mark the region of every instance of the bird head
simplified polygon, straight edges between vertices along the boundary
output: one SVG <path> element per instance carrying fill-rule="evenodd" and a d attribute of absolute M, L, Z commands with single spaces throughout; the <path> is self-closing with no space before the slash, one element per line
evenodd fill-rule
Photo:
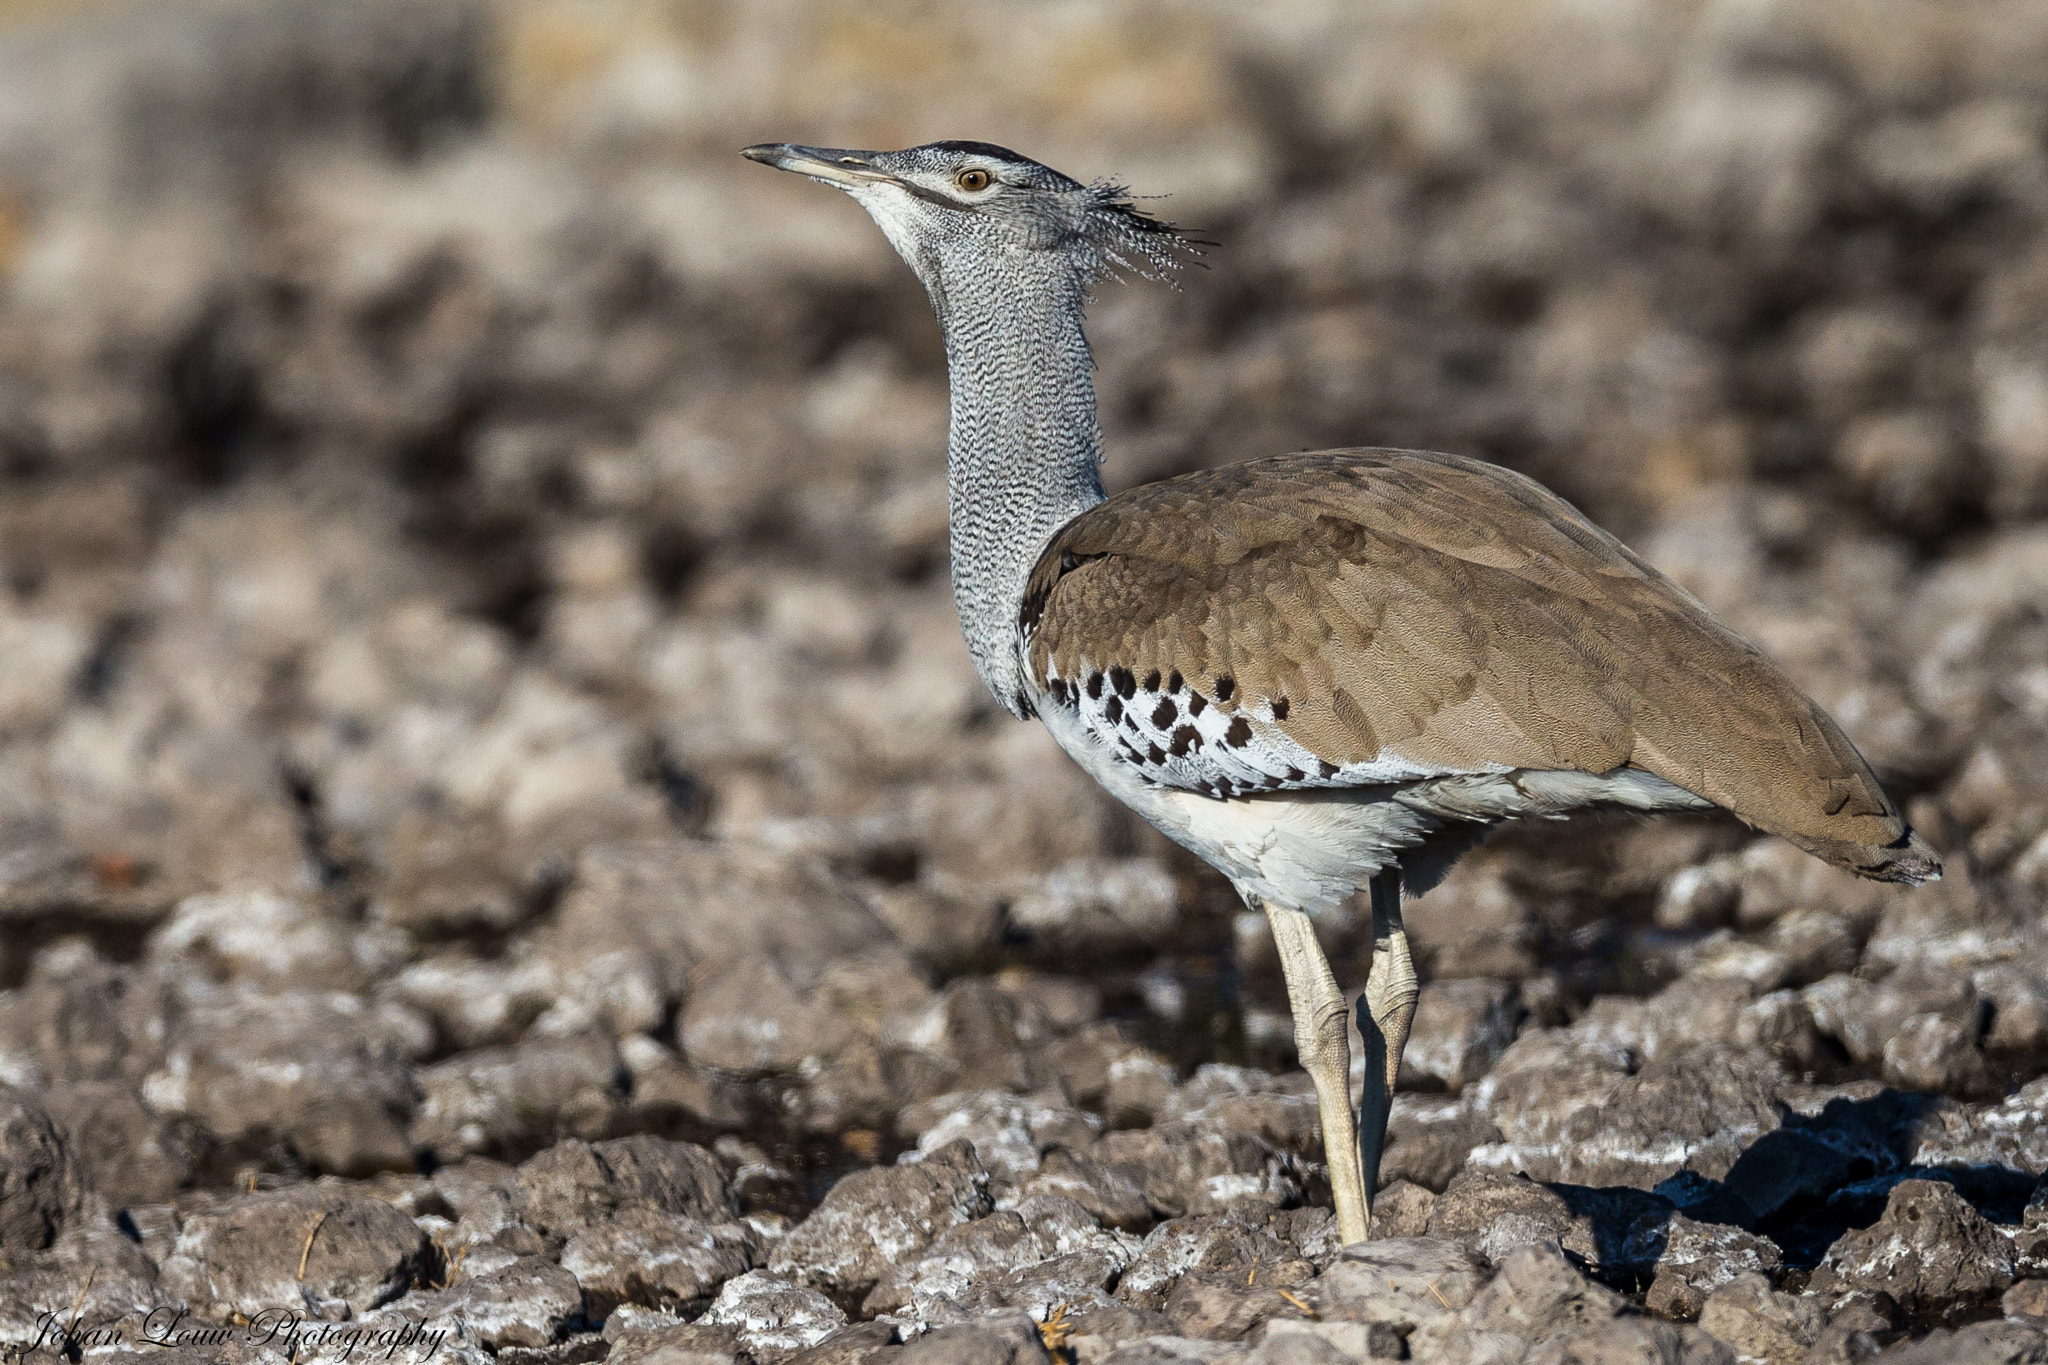
<path fill-rule="evenodd" d="M 1085 184 L 1006 148 L 975 141 L 940 141 L 898 151 L 862 151 L 767 143 L 746 148 L 741 155 L 840 188 L 862 205 L 932 292 L 940 294 L 958 266 L 983 267 L 1007 255 L 1018 262 L 1070 270 L 1082 284 L 1126 271 L 1147 278 L 1166 279 L 1197 246 L 1172 224 L 1145 214 L 1122 185 L 1106 180 Z"/>

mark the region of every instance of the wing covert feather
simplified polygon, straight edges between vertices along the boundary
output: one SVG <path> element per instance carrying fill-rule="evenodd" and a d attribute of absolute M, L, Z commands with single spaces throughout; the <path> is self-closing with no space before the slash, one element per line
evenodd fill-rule
<path fill-rule="evenodd" d="M 1533 480 L 1479 461 L 1421 451 L 1344 450 L 1277 457 L 1181 477 L 1120 494 L 1076 518 L 1054 538 L 1030 578 L 1023 615 L 1033 679 L 1079 682 L 1093 669 L 1182 676 L 1193 693 L 1337 767 L 1393 758 L 1442 775 L 1530 768 L 1605 773 L 1634 764 L 1828 857 L 1836 846 L 1885 847 L 1905 837 L 1906 825 L 1844 734 L 1772 663 L 1675 584 Z"/>

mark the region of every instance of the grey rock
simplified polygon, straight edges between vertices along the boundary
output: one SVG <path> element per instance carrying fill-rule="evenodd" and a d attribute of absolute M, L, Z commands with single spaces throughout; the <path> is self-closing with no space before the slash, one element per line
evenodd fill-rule
<path fill-rule="evenodd" d="M 1532 1029 L 1524 1032 L 1471 1092 L 1477 1112 L 1496 1126 L 1505 1140 L 1500 1151 L 1488 1154 L 1511 1170 L 1520 1169 L 1538 1178 L 1556 1178 L 1560 1172 L 1566 1128 L 1576 1113 L 1599 1105 L 1641 1062 L 1631 1043 L 1590 1033 L 1559 1029 Z"/>
<path fill-rule="evenodd" d="M 575 883 L 562 904 L 559 921 L 564 944 L 605 945 L 638 953 L 659 964 L 664 979 L 678 984 L 700 963 L 774 962 L 801 985 L 809 986 L 827 963 L 859 960 L 880 953 L 890 957 L 891 935 L 841 881 L 811 859 L 743 841 L 712 842 L 677 838 L 623 842 L 591 847 L 578 860 Z"/>
<path fill-rule="evenodd" d="M 1183 1336 L 1211 1340 L 1245 1340 L 1262 1324 L 1282 1316 L 1303 1315 L 1300 1292 L 1313 1277 L 1314 1267 L 1306 1261 L 1284 1261 L 1239 1277 L 1235 1272 L 1197 1269 L 1180 1276 L 1161 1308 L 1172 1329 Z"/>
<path fill-rule="evenodd" d="M 623 1071 L 615 1046 L 602 1036 L 588 1034 L 574 1037 L 531 1039 L 513 1047 L 476 1049 L 419 1070 L 420 1101 L 410 1132 L 411 1141 L 449 1162 L 474 1154 L 501 1153 L 566 1137 L 598 1137 L 610 1127 L 623 1098 Z"/>
<path fill-rule="evenodd" d="M 1164 1218 L 1226 1210 L 1239 1205 L 1277 1207 L 1299 1202 L 1301 1189 L 1298 1160 L 1249 1132 L 1218 1132 L 1179 1125 L 1160 1125 L 1152 1128 L 1107 1134 L 1091 1152 L 1107 1164 L 1123 1167 L 1141 1182 L 1153 1211 Z"/>
<path fill-rule="evenodd" d="M 377 986 L 380 995 L 408 1006 L 430 1018 L 440 1038 L 457 1049 L 465 1050 L 513 1043 L 550 1005 L 556 984 L 554 970 L 544 961 L 477 961 L 463 954 L 441 953 L 405 965 Z"/>
<path fill-rule="evenodd" d="M 748 1126 L 748 1088 L 740 1080 L 693 1065 L 645 1035 L 634 1035 L 620 1041 L 620 1057 L 631 1077 L 631 1093 L 622 1126 L 631 1131 L 671 1132 L 693 1128 L 697 1131 L 728 1131 Z"/>
<path fill-rule="evenodd" d="M 433 1194 L 455 1220 L 455 1227 L 448 1236 L 449 1244 L 458 1246 L 488 1240 L 507 1227 L 522 1226 L 517 1168 L 485 1158 L 473 1157 L 436 1169 L 432 1178 Z"/>
<path fill-rule="evenodd" d="M 25 1252 L 13 1248 L 0 1257 L 0 1346 L 26 1351 L 33 1343 L 45 1314 L 86 1324 L 118 1324 L 147 1314 L 168 1299 L 159 1286 L 156 1267 L 141 1246 L 124 1234 L 98 1197 L 90 1194 L 47 1249 Z"/>
<path fill-rule="evenodd" d="M 1002 1091 L 945 1094 L 911 1106 L 900 1116 L 899 1127 L 916 1137 L 919 1156 L 927 1156 L 955 1141 L 967 1141 L 992 1177 L 1016 1184 L 1039 1168 L 1044 1153 L 1056 1146 L 1083 1151 L 1092 1146 L 1101 1129 L 1101 1121 L 1052 1094 L 1021 1096 Z"/>
<path fill-rule="evenodd" d="M 562 1142 L 534 1156 L 518 1169 L 519 1210 L 523 1220 L 542 1232 L 566 1236 L 612 1218 L 627 1209 L 642 1208 L 710 1223 L 731 1219 L 738 1211 L 722 1162 L 710 1152 L 693 1144 L 644 1135 L 589 1144 L 576 1139 Z"/>
<path fill-rule="evenodd" d="M 1771 1060 L 1715 1046 L 1663 1055 L 1617 1087 L 1599 1107 L 1579 1112 L 1566 1127 L 1561 1166 L 1564 1179 L 1592 1186 L 1625 1185 L 1649 1190 L 1682 1169 L 1716 1178 L 1726 1175 L 1742 1152 L 1780 1123 L 1776 1100 L 1782 1077 Z"/>
<path fill-rule="evenodd" d="M 1996 1166 L 2036 1176 L 2048 1175 L 2048 1077 L 2036 1077 L 1997 1103 L 1979 1105 L 1944 1101 L 1923 1107 L 1905 1136 L 1910 1164 L 1943 1167 Z"/>
<path fill-rule="evenodd" d="M 1017 1000 L 1023 1015 L 1040 1019 L 1056 1034 L 1067 1035 L 1089 1027 L 1099 1020 L 1103 1004 L 1102 988 L 1092 981 L 1035 970 L 1012 968 L 999 973 L 993 981 L 997 988 Z"/>
<path fill-rule="evenodd" d="M 1771 924 L 1767 939 L 1768 945 L 1785 959 L 1788 986 L 1801 986 L 1855 969 L 1859 946 L 1854 926 L 1844 916 L 1822 909 L 1802 907 L 1793 909 Z"/>
<path fill-rule="evenodd" d="M 1971 977 L 1979 995 L 1990 1003 L 1991 1019 L 1982 1045 L 1991 1050 L 2026 1051 L 2048 1048 L 2048 973 L 2016 963 L 2001 963 L 1978 969 Z"/>
<path fill-rule="evenodd" d="M 1980 1088 L 1989 1077 L 1974 1027 L 1937 1013 L 1924 1013 L 1908 1017 L 1899 1025 L 1897 1033 L 1884 1042 L 1882 1057 L 1885 1078 L 1907 1089 L 1940 1092 L 1960 1092 Z"/>
<path fill-rule="evenodd" d="M 90 1184 L 116 1206 L 158 1204 L 189 1182 L 193 1174 L 193 1156 L 184 1137 L 147 1107 L 131 1085 L 108 1081 L 87 1081 L 53 1086 L 39 1096 L 45 1108 L 66 1133 L 66 1144 L 87 1173 Z"/>
<path fill-rule="evenodd" d="M 893 1323 L 873 1321 L 849 1324 L 789 1359 L 788 1365 L 864 1365 L 895 1360 L 901 1353 L 897 1341 L 898 1333 Z"/>
<path fill-rule="evenodd" d="M 31 977 L 17 990 L 0 993 L 0 1075 L 19 1083 L 108 1079 L 119 1075 L 141 1049 L 132 1037 L 122 998 L 136 973 L 119 970 L 92 953 L 69 954 L 45 950 L 33 964 Z"/>
<path fill-rule="evenodd" d="M 1035 1323 L 1022 1313 L 1012 1313 L 940 1329 L 907 1344 L 896 1359 L 910 1365 L 1037 1365 L 1050 1359 Z"/>
<path fill-rule="evenodd" d="M 1314 1302 L 1322 1319 L 1392 1326 L 1404 1335 L 1465 1308 L 1491 1277 L 1485 1260 L 1458 1242 L 1437 1238 L 1388 1238 L 1348 1247 L 1341 1258 L 1329 1267 L 1317 1283 Z"/>
<path fill-rule="evenodd" d="M 1473 1158 L 1474 1152 L 1502 1143 L 1501 1129 L 1471 1105 L 1434 1096 L 1420 1095 L 1397 1094 L 1388 1129 L 1388 1147 L 1381 1164 L 1382 1181 L 1408 1181 L 1426 1190 L 1440 1192 Z"/>
<path fill-rule="evenodd" d="M 1870 1227 L 1845 1233 L 1829 1250 L 1810 1278 L 1809 1291 L 1827 1295 L 1859 1290 L 1885 1294 L 1908 1312 L 1952 1313 L 1995 1298 L 2013 1281 L 2013 1246 L 1947 1184 L 1909 1179 L 1892 1189 L 1883 1218 Z"/>
<path fill-rule="evenodd" d="M 779 1362 L 799 1351 L 816 1345 L 848 1322 L 845 1313 L 820 1292 L 797 1285 L 766 1270 L 754 1270 L 727 1281 L 701 1321 L 707 1325 L 736 1327 L 739 1344 L 759 1362 Z"/>
<path fill-rule="evenodd" d="M 1596 1323 L 1549 1340 L 1528 1356 L 1533 1365 L 1632 1365 L 1644 1361 L 1670 1361 L 1688 1365 L 1737 1365 L 1737 1356 L 1729 1346 L 1690 1324 L 1626 1317 Z"/>
<path fill-rule="evenodd" d="M 396 947 L 362 934 L 315 902 L 270 890 L 188 896 L 150 937 L 148 955 L 159 964 L 182 962 L 214 978 L 272 993 L 292 991 L 360 993 L 383 958 L 388 962 Z"/>
<path fill-rule="evenodd" d="M 1145 1311 L 1161 1311 L 1179 1278 L 1192 1272 L 1224 1272 L 1240 1281 L 1255 1278 L 1263 1270 L 1270 1275 L 1289 1262 L 1306 1260 L 1291 1242 L 1282 1240 L 1271 1228 L 1222 1213 L 1175 1218 L 1157 1226 L 1144 1239 L 1137 1254 L 1116 1285 L 1116 1299 Z"/>
<path fill-rule="evenodd" d="M 1011 901 L 1008 920 L 1025 934 L 1063 950 L 1096 951 L 1151 942 L 1177 924 L 1180 912 L 1179 893 L 1173 873 L 1157 858 L 1077 860 L 1065 863 L 1022 887 Z"/>
<path fill-rule="evenodd" d="M 606 1358 L 607 1365 L 734 1365 L 741 1352 L 741 1329 L 731 1325 L 706 1323 L 684 1324 L 670 1320 L 666 1322 L 648 1322 L 626 1329 L 617 1335 Z"/>
<path fill-rule="evenodd" d="M 1429 1084 L 1456 1093 L 1486 1073 L 1514 1040 L 1521 1011 L 1516 987 L 1510 982 L 1477 978 L 1429 982 L 1422 987 L 1406 1052 L 1402 1060 L 1403 1080 L 1417 1084 Z"/>
<path fill-rule="evenodd" d="M 53 1118 L 28 1092 L 0 1086 L 0 1251 L 34 1251 L 48 1246 L 71 1219 L 78 1214 L 85 1197 L 85 1175 Z"/>
<path fill-rule="evenodd" d="M 1336 1365 L 1364 1359 L 1400 1360 L 1407 1357 L 1406 1341 L 1398 1331 L 1383 1323 L 1311 1322 L 1285 1317 L 1270 1319 L 1264 1326 L 1263 1339 L 1249 1358 L 1253 1365 Z"/>
<path fill-rule="evenodd" d="M 1585 1279 L 1553 1242 L 1524 1246 L 1501 1259 L 1496 1274 L 1455 1314 L 1446 1313 L 1418 1326 L 1409 1343 L 1418 1358 L 1466 1359 L 1481 1351 L 1503 1349 L 1496 1341 L 1523 1343 L 1520 1349 L 1539 1348 L 1556 1339 L 1585 1343 L 1623 1311 L 1624 1301 L 1614 1292 Z"/>
<path fill-rule="evenodd" d="M 1753 1272 L 1738 1275 L 1710 1291 L 1699 1314 L 1699 1328 L 1732 1347 L 1740 1359 L 1761 1361 L 1766 1365 L 1787 1365 L 1802 1360 L 1826 1324 L 1819 1307 L 1810 1300 L 1774 1290 L 1765 1276 Z"/>
<path fill-rule="evenodd" d="M 481 1343 L 496 1351 L 514 1347 L 543 1348 L 563 1339 L 584 1316 L 585 1300 L 570 1272 L 541 1257 L 526 1257 L 487 1274 L 460 1276 L 450 1288 L 434 1292 L 409 1294 L 386 1310 L 429 1325 L 453 1317 L 467 1324 Z"/>
<path fill-rule="evenodd" d="M 1076 1343 L 1076 1360 L 1087 1365 L 1242 1365 L 1249 1360 L 1250 1350 L 1240 1343 L 1203 1341 L 1161 1332 L 1122 1342 L 1082 1336 Z"/>
<path fill-rule="evenodd" d="M 414 1150 L 406 1130 L 415 1102 L 412 1062 L 431 1044 L 431 1031 L 416 1015 L 388 1003 L 365 1011 L 357 997 L 308 992 L 262 995 L 210 991 L 186 1005 L 160 1062 L 141 1083 L 142 1098 L 158 1113 L 188 1117 L 225 1140 L 284 1138 L 320 1171 L 350 1176 L 412 1167 Z"/>
<path fill-rule="evenodd" d="M 1774 1277 L 1783 1266 L 1779 1249 L 1770 1239 L 1724 1224 L 1697 1222 L 1681 1213 L 1644 1219 L 1630 1232 L 1623 1246 L 1623 1260 L 1653 1276 L 1646 1298 L 1646 1308 L 1663 1316 L 1687 1321 L 1698 1317 L 1709 1295 L 1739 1277 L 1754 1274 Z"/>
<path fill-rule="evenodd" d="M 961 1141 L 912 1163 L 851 1173 L 834 1186 L 816 1210 L 774 1248 L 768 1267 L 778 1275 L 798 1276 L 846 1295 L 867 1294 L 890 1267 L 911 1259 L 946 1229 L 990 1213 L 989 1173 L 974 1156 L 972 1146 Z"/>
<path fill-rule="evenodd" d="M 1344 1250 L 1333 1211 L 1327 1208 L 1313 1206 L 1275 1212 L 1269 1215 L 1266 1222 L 1267 1229 L 1284 1242 L 1294 1247 L 1301 1256 L 1320 1269 L 1331 1265 Z"/>
<path fill-rule="evenodd" d="M 2007 1317 L 2033 1319 L 2048 1323 L 2048 1279 L 2030 1278 L 2014 1282 L 2001 1297 L 2001 1310 Z"/>
<path fill-rule="evenodd" d="M 942 1231 L 918 1257 L 889 1269 L 863 1303 L 864 1314 L 889 1313 L 927 1324 L 996 1308 L 1015 1307 L 1048 1311 L 1061 1302 L 1076 1310 L 1106 1301 L 1104 1291 L 1140 1250 L 1136 1238 L 1104 1231 L 1079 1203 L 1057 1196 L 1034 1196 L 1009 1209 Z"/>
<path fill-rule="evenodd" d="M 986 978 L 968 977 L 951 982 L 904 1030 L 918 1050 L 941 1063 L 955 1077 L 954 1090 L 1002 1090 L 1026 1094 L 1040 1087 L 1031 1045 L 1050 1032 L 1050 1026 L 1025 1001 L 995 988 Z"/>
<path fill-rule="evenodd" d="M 236 1311 L 250 1318 L 265 1310 L 290 1309 L 310 1317 L 331 1319 L 380 1307 L 411 1288 L 427 1264 L 428 1237 L 398 1209 L 335 1185 L 309 1185 L 244 1196 L 186 1218 L 172 1254 L 161 1269 L 164 1289 L 217 1321 Z"/>
<path fill-rule="evenodd" d="M 132 1236 L 152 1263 L 157 1264 L 168 1258 L 174 1246 L 181 1224 L 180 1213 L 171 1204 L 146 1206 L 132 1206 L 122 1209 L 117 1216 L 121 1227 Z"/>
<path fill-rule="evenodd" d="M 1303 1074 L 1275 1076 L 1260 1070 L 1211 1063 L 1203 1065 L 1154 1112 L 1154 1123 L 1186 1126 L 1223 1134 L 1249 1134 L 1282 1151 L 1313 1158 L 1321 1156 L 1320 1131 L 1314 1095 Z"/>
<path fill-rule="evenodd" d="M 761 1253 L 758 1234 L 739 1223 L 707 1223 L 643 1203 L 628 1205 L 586 1225 L 569 1239 L 561 1254 L 561 1267 L 573 1275 L 589 1305 L 590 1318 L 601 1322 L 617 1305 L 629 1303 L 683 1314 L 702 1307 L 725 1281 L 758 1265 Z"/>
<path fill-rule="evenodd" d="M 2030 1322 L 1992 1321 L 1972 1324 L 1952 1331 L 1938 1328 L 1918 1340 L 1885 1353 L 1883 1360 L 1907 1365 L 2037 1365 L 2048 1360 L 2048 1331 Z"/>
<path fill-rule="evenodd" d="M 1883 1060 L 1885 1048 L 1911 1017 L 1936 1014 L 1974 1035 L 1981 1021 L 1982 1005 L 1968 976 L 1909 967 L 1896 970 L 1877 985 L 1848 975 L 1834 975 L 1805 989 L 1804 999 L 1822 1030 L 1838 1040 L 1856 1061 L 1875 1064 Z"/>
<path fill-rule="evenodd" d="M 700 1065 L 739 1075 L 759 1075 L 793 1070 L 811 1059 L 833 1056 L 847 1039 L 842 1021 L 810 992 L 791 980 L 789 973 L 772 959 L 751 956 L 727 966 L 690 995 L 677 1020 L 676 1044 L 685 1055 Z"/>
<path fill-rule="evenodd" d="M 1088 1065 L 1090 1072 L 1098 1062 L 1103 1066 L 1100 1097 L 1104 1115 L 1111 1128 L 1129 1128 L 1147 1125 L 1166 1112 L 1174 1099 L 1177 1077 L 1172 1065 L 1158 1054 L 1119 1039 L 1112 1041 L 1098 1035 L 1089 1051 Z M 1089 1096 L 1090 1090 L 1068 1087 L 1068 1093 L 1080 1101 Z"/>
<path fill-rule="evenodd" d="M 1770 992 L 1747 1004 L 1736 1018 L 1732 1042 L 1742 1050 L 1766 1054 L 1793 1073 L 1816 1071 L 1830 1053 L 1828 1045 L 1800 993 L 1790 989 Z"/>
<path fill-rule="evenodd" d="M 1062 1150 L 1050 1151 L 1018 1192 L 1022 1198 L 1052 1195 L 1073 1199 L 1104 1226 L 1127 1231 L 1144 1232 L 1156 1219 L 1139 1175 L 1131 1165 L 1101 1161 L 1091 1155 Z"/>
<path fill-rule="evenodd" d="M 1436 1196 L 1430 1190 L 1404 1179 L 1397 1179 L 1382 1186 L 1375 1194 L 1372 1206 L 1372 1234 L 1374 1238 L 1405 1238 L 1425 1235 Z"/>
<path fill-rule="evenodd" d="M 1564 1198 L 1548 1187 L 1521 1176 L 1510 1177 L 1474 1169 L 1456 1178 L 1433 1203 L 1427 1226 L 1428 1238 L 1460 1243 L 1490 1261 L 1499 1261 L 1517 1248 L 1548 1240 L 1589 1259 L 1598 1259 L 1592 1222 L 1574 1211 Z"/>

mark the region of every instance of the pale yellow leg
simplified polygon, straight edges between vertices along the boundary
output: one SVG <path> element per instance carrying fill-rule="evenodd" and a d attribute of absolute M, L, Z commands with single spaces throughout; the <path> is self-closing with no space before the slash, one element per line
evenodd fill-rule
<path fill-rule="evenodd" d="M 1407 1042 L 1419 989 L 1401 916 L 1399 873 L 1391 869 L 1378 875 L 1371 885 L 1374 951 L 1366 987 L 1357 1004 L 1357 1023 L 1366 1048 L 1366 1074 L 1359 1123 L 1362 1180 L 1368 1219 L 1385 1147 L 1385 1136 L 1402 1055 Z"/>
<path fill-rule="evenodd" d="M 1347 1246 L 1369 1237 L 1368 1184 L 1361 1164 L 1350 1089 L 1347 1007 L 1306 912 L 1246 899 L 1268 915 L 1285 975 L 1300 1061 L 1315 1087 L 1340 1239 Z"/>

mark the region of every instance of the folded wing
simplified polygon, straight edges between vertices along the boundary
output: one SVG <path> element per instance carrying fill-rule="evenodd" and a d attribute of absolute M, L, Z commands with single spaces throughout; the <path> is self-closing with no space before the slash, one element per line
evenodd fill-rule
<path fill-rule="evenodd" d="M 1022 616 L 1032 676 L 1056 704 L 1071 699 L 1158 782 L 1221 795 L 1522 770 L 1648 771 L 1836 864 L 1886 879 L 1921 880 L 1939 869 L 1842 731 L 1771 662 L 1676 585 L 1536 482 L 1485 462 L 1426 452 L 1342 449 L 1256 461 L 1149 485 L 1107 500 L 1067 525 L 1049 546 L 1030 578 Z"/>

